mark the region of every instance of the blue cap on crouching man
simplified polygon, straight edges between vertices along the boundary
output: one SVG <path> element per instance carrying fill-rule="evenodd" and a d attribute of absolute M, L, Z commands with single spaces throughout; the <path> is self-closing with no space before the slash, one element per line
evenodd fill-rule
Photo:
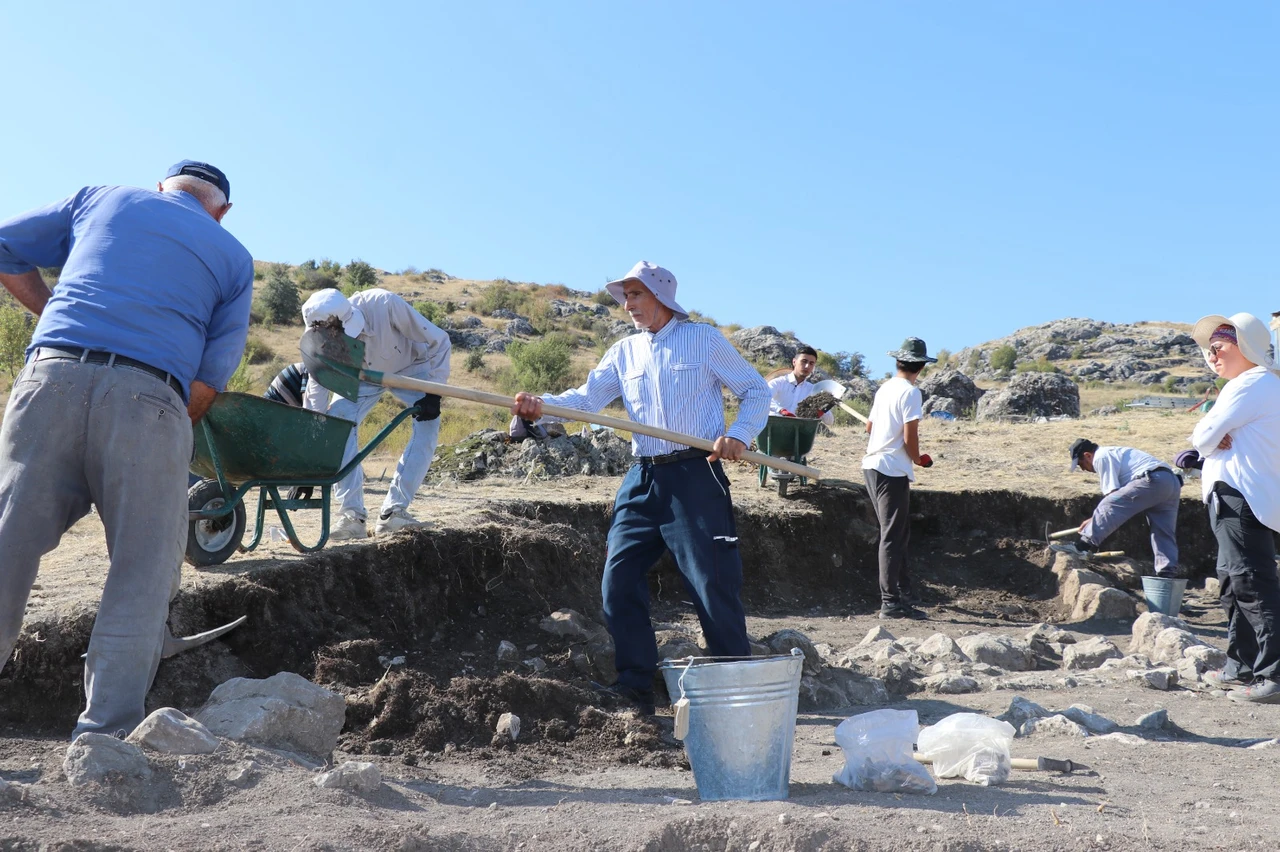
<path fill-rule="evenodd" d="M 203 180 L 216 186 L 222 191 L 228 202 L 230 201 L 230 188 L 229 181 L 224 173 L 219 169 L 207 163 L 191 160 L 183 160 L 169 168 L 165 176 L 167 178 L 183 175 L 191 176 Z"/>

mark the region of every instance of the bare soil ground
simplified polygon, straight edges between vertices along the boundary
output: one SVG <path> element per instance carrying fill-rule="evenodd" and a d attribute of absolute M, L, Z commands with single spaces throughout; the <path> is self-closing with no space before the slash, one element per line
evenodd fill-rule
<path fill-rule="evenodd" d="M 436 527 L 302 558 L 279 541 L 205 571 L 184 567 L 183 590 L 173 609 L 175 628 L 191 632 L 248 612 L 250 622 L 224 641 L 163 663 L 151 703 L 196 710 L 213 685 L 229 676 L 297 671 L 347 696 L 347 726 L 332 760 L 372 760 L 384 771 L 384 787 L 366 798 L 312 786 L 318 766 L 300 758 L 232 742 L 208 756 L 151 758 L 171 792 L 150 814 L 84 796 L 68 787 L 60 766 L 79 701 L 78 661 L 105 573 L 106 553 L 95 517 L 78 524 L 43 564 L 19 654 L 0 677 L 0 779 L 17 783 L 0 802 L 0 849 L 622 849 L 1273 849 L 1280 824 L 1272 804 L 1273 752 L 1241 746 L 1280 735 L 1280 710 L 1242 706 L 1200 691 L 1158 692 L 1097 673 L 1038 672 L 1021 687 L 954 696 L 919 693 L 892 697 L 892 706 L 916 709 L 923 725 L 960 710 L 999 714 L 1018 693 L 1052 709 L 1083 702 L 1124 726 L 1157 707 L 1167 709 L 1173 726 L 1139 745 L 1092 738 L 1019 738 L 1014 755 L 1066 757 L 1090 765 L 1095 774 L 1020 773 L 996 788 L 943 780 L 932 798 L 855 792 L 830 782 L 841 761 L 833 726 L 862 707 L 800 716 L 787 802 L 702 804 L 667 710 L 651 721 L 601 703 L 572 662 L 569 643 L 538 630 L 539 617 L 566 605 L 598 618 L 598 575 L 614 479 L 579 477 L 551 482 L 485 481 L 423 489 L 413 509 Z M 1184 447 L 1194 416 L 1145 412 L 1062 423 L 981 426 L 927 421 L 921 443 L 938 464 L 918 474 L 912 561 L 931 621 L 908 624 L 875 620 L 874 521 L 860 486 L 863 436 L 847 428 L 820 440 L 809 462 L 823 470 L 825 483 L 793 488 L 787 501 L 758 486 L 753 468 L 731 469 L 743 543 L 750 633 L 758 637 L 788 627 L 842 650 L 882 623 L 898 636 L 992 632 L 1021 637 L 1034 622 L 1062 620 L 1039 538 L 1046 520 L 1056 529 L 1082 518 L 1096 497 L 1093 477 L 1063 474 L 1065 448 L 1075 436 L 1135 445 L 1167 458 Z M 1212 557 L 1194 484 L 1187 484 L 1180 535 L 1186 571 L 1203 575 Z M 669 627 L 697 627 L 675 573 L 665 564 L 654 574 L 655 620 Z M 1204 639 L 1222 648 L 1225 630 L 1213 600 L 1193 592 L 1183 614 Z M 507 710 L 523 716 L 524 730 L 515 745 L 491 736 L 496 715 Z M 494 658 L 501 639 L 548 664 L 542 673 Z M 1101 632 L 1127 648 L 1127 624 L 1064 625 L 1082 637 Z M 1117 539 L 1133 556 L 1146 559 L 1145 531 L 1134 524 Z M 257 765 L 244 781 L 228 778 L 248 760 Z M 381 499 L 378 482 L 369 483 L 368 505 Z M 376 478 L 386 461 L 375 459 L 366 468 Z M 314 520 L 299 516 L 304 532 L 316 532 Z"/>

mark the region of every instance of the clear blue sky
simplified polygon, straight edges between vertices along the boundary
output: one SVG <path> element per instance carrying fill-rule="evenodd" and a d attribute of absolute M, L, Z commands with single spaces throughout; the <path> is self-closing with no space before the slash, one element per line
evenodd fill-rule
<path fill-rule="evenodd" d="M 436 267 L 466 278 L 500 277 L 594 289 L 643 257 L 676 272 L 682 303 L 725 322 L 777 325 L 826 350 L 862 350 L 875 374 L 891 366 L 882 353 L 911 333 L 952 350 L 1063 316 L 1193 321 L 1204 313 L 1279 310 L 1280 140 L 1280 7 L 1272 3 L 1108 2 L 894 2 L 873 3 L 609 2 L 434 3 L 222 2 L 195 8 L 173 3 L 1 3 L 8 125 L 0 144 L 0 217 L 42 204 L 89 184 L 152 185 L 164 167 L 181 158 L 205 159 L 228 171 L 235 208 L 224 223 L 262 260 L 363 259 L 381 268 Z"/>

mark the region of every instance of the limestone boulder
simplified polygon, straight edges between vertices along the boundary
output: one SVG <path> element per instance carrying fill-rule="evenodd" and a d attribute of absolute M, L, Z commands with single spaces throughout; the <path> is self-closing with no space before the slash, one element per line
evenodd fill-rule
<path fill-rule="evenodd" d="M 1007 671 L 1029 671 L 1035 667 L 1035 657 L 1029 644 L 1023 640 L 987 633 L 963 637 L 956 642 L 965 655 L 974 662 L 996 666 Z"/>
<path fill-rule="evenodd" d="M 218 686 L 196 717 L 212 734 L 234 740 L 320 756 L 328 755 L 334 748 L 345 719 L 345 699 L 339 694 L 319 686 L 292 672 L 283 672 L 265 679 L 234 678 Z"/>

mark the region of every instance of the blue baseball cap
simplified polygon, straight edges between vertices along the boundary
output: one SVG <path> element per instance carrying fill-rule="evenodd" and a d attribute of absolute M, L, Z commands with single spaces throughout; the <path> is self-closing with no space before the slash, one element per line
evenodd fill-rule
<path fill-rule="evenodd" d="M 169 168 L 165 176 L 167 178 L 183 175 L 193 176 L 217 186 L 230 201 L 230 188 L 229 181 L 224 173 L 219 169 L 209 164 L 191 160 L 183 160 Z"/>

